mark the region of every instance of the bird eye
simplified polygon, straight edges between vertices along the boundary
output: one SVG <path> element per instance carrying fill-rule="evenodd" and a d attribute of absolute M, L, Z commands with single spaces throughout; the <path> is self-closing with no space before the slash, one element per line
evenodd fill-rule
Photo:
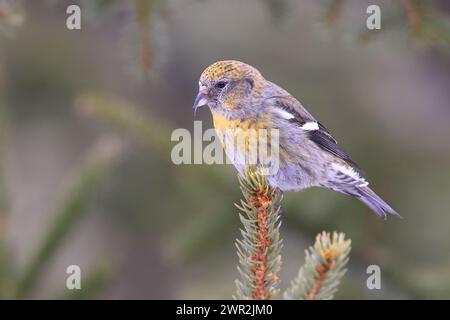
<path fill-rule="evenodd" d="M 227 84 L 227 82 L 225 81 L 220 81 L 216 83 L 215 86 L 215 87 L 220 89 L 224 88 Z"/>

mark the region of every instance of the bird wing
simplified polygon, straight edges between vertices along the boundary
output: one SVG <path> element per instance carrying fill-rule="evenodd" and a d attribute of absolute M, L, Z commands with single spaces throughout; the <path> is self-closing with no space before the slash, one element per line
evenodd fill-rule
<path fill-rule="evenodd" d="M 343 160 L 356 169 L 360 168 L 342 148 L 338 145 L 336 141 L 325 127 L 319 122 L 303 107 L 299 101 L 290 95 L 283 95 L 273 96 L 264 100 L 263 105 L 270 106 L 284 118 L 290 122 L 296 124 L 307 133 L 308 138 L 321 148 L 330 153 Z"/>

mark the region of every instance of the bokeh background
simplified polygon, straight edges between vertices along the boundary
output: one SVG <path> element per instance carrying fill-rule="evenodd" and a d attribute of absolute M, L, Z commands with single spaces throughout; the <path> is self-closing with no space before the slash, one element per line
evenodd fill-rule
<path fill-rule="evenodd" d="M 191 107 L 201 70 L 218 59 L 238 59 L 258 67 L 266 77 L 291 92 L 318 118 L 362 167 L 374 189 L 405 218 L 381 221 L 358 201 L 328 191 L 315 189 L 285 194 L 282 233 L 284 241 L 281 286 L 285 288 L 303 262 L 305 249 L 313 243 L 315 235 L 323 230 L 344 232 L 353 241 L 349 269 L 336 297 L 343 299 L 450 299 L 450 50 L 449 6 L 447 1 L 312 1 L 276 0 L 226 1 L 212 0 L 0 1 L 0 298 L 10 298 L 205 299 L 230 298 L 235 291 L 237 257 L 234 242 L 241 226 L 234 204 L 241 196 L 235 170 L 229 165 L 174 165 L 171 161 L 171 132 L 177 128 L 192 129 L 194 119 Z M 379 4 L 382 11 L 382 30 L 369 32 L 365 27 L 367 5 Z M 82 271 L 82 290 L 69 291 L 65 287 L 67 265 L 78 264 Z M 82 12 L 82 30 L 66 30 L 66 9 L 69 4 L 79 4 Z M 366 267 L 374 263 L 382 267 L 382 290 L 366 289 Z M 205 109 L 197 114 L 205 129 L 212 126 L 210 113 Z"/>

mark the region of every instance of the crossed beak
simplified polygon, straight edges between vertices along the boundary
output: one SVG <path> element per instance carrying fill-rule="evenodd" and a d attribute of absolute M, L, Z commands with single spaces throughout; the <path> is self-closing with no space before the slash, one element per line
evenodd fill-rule
<path fill-rule="evenodd" d="M 208 88 L 205 86 L 200 86 L 199 91 L 194 102 L 193 108 L 194 110 L 194 115 L 195 115 L 198 108 L 207 104 L 208 102 Z"/>

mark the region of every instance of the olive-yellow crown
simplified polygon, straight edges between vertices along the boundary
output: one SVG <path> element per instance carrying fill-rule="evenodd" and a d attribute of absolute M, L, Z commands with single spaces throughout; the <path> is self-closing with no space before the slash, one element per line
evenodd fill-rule
<path fill-rule="evenodd" d="M 200 81 L 208 82 L 222 80 L 220 79 L 233 80 L 239 80 L 247 78 L 254 80 L 256 79 L 263 78 L 259 71 L 255 68 L 245 63 L 239 61 L 233 60 L 225 60 L 223 61 L 218 61 L 214 63 L 205 69 L 200 77 Z"/>

